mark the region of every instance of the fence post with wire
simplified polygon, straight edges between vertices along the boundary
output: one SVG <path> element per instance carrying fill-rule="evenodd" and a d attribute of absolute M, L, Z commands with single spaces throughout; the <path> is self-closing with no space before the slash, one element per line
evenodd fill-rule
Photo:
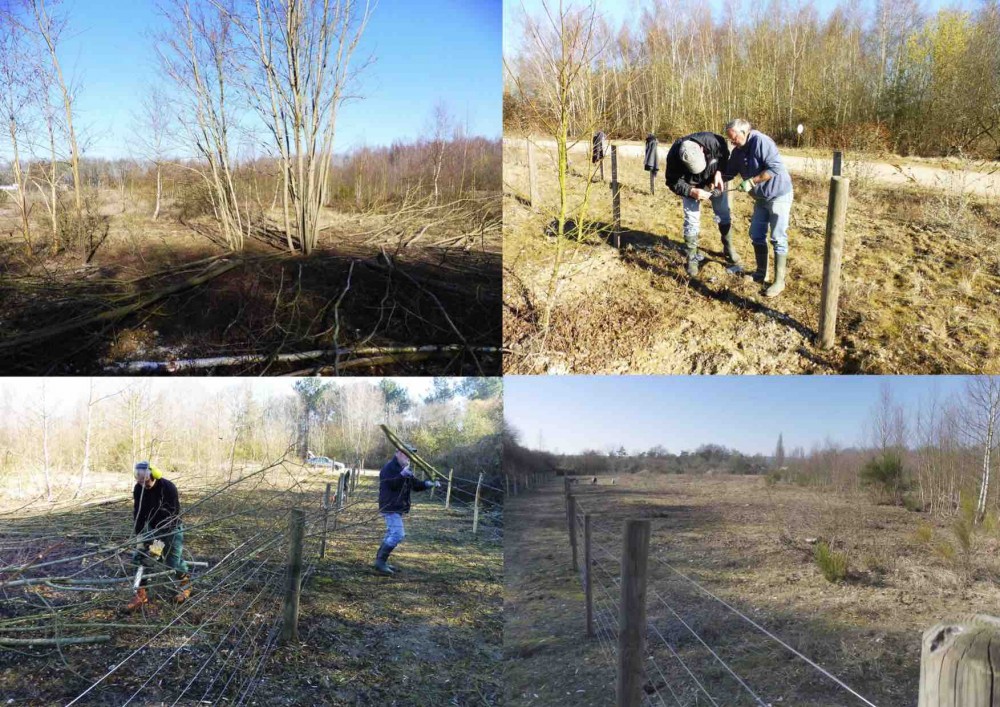
<path fill-rule="evenodd" d="M 323 529 L 321 538 L 320 553 L 320 559 L 324 558 L 326 549 L 328 528 L 328 524 L 331 501 L 331 495 L 332 483 L 326 483 L 323 501 Z"/>
<path fill-rule="evenodd" d="M 483 473 L 480 471 L 475 493 L 473 523 L 473 535 L 477 534 L 478 530 L 480 507 L 481 490 L 483 478 Z"/>
<path fill-rule="evenodd" d="M 454 469 L 450 467 L 449 472 L 447 486 L 445 502 L 445 509 L 450 511 L 451 504 L 452 486 Z"/>
<path fill-rule="evenodd" d="M 286 574 L 286 588 L 283 609 L 283 616 L 281 634 L 281 641 L 285 642 L 298 640 L 297 626 L 302 575 L 302 555 L 305 524 L 305 515 L 303 510 L 297 508 L 291 510 L 290 523 L 290 531 L 291 537 L 289 557 Z"/>

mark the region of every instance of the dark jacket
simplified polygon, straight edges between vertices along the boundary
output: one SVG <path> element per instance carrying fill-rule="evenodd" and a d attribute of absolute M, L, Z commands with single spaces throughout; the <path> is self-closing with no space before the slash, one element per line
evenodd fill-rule
<path fill-rule="evenodd" d="M 381 469 L 379 479 L 379 510 L 383 513 L 395 513 L 406 514 L 410 509 L 410 491 L 422 491 L 428 488 L 428 482 L 418 480 L 411 476 L 402 476 L 403 468 L 394 455 Z"/>
<path fill-rule="evenodd" d="M 726 140 L 720 135 L 709 132 L 699 132 L 680 138 L 673 143 L 667 155 L 665 179 L 667 187 L 675 193 L 683 197 L 688 197 L 692 188 L 710 188 L 716 171 L 725 171 L 728 166 L 730 154 Z M 680 157 L 680 144 L 686 140 L 691 140 L 700 145 L 705 153 L 706 167 L 702 173 L 695 175 L 689 172 Z"/>
<path fill-rule="evenodd" d="M 180 523 L 180 505 L 177 487 L 169 480 L 160 477 L 154 484 L 152 489 L 146 489 L 142 484 L 135 484 L 133 491 L 133 509 L 134 531 L 137 535 L 146 528 L 159 532 L 176 530 Z"/>

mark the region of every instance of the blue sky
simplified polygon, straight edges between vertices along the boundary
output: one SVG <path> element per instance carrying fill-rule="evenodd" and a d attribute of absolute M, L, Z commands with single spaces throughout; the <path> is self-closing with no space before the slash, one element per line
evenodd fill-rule
<path fill-rule="evenodd" d="M 475 134 L 497 137 L 501 134 L 501 0 L 382 0 L 377 6 L 356 57 L 375 56 L 376 60 L 364 73 L 362 92 L 366 99 L 346 105 L 338 119 L 338 151 L 358 146 L 387 144 L 396 139 L 415 139 L 428 121 L 434 104 L 440 99 L 446 102 L 452 114 Z M 66 0 L 70 28 L 60 52 L 65 71 L 80 83 L 77 121 L 91 139 L 88 155 L 115 157 L 126 152 L 135 114 L 150 86 L 159 79 L 156 56 L 151 38 L 163 26 L 153 0 Z"/>
<path fill-rule="evenodd" d="M 629 450 L 644 450 L 660 443 L 674 454 L 707 443 L 721 444 L 748 453 L 772 453 L 779 433 L 783 433 L 786 449 L 803 446 L 806 450 L 828 437 L 846 446 L 862 442 L 870 413 L 878 400 L 882 383 L 887 380 L 897 402 L 910 412 L 936 392 L 940 399 L 963 390 L 966 380 L 959 376 L 825 377 L 794 376 L 736 377 L 714 376 L 575 376 L 505 377 L 505 418 L 522 432 L 522 443 L 537 448 L 540 429 L 546 450 L 567 453 L 623 445 Z"/>

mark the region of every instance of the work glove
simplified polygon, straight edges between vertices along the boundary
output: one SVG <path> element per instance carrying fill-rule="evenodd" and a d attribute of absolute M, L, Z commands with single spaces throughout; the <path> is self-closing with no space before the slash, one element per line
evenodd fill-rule
<path fill-rule="evenodd" d="M 754 186 L 755 186 L 751 179 L 746 179 L 739 184 L 738 189 L 743 192 L 749 193 Z"/>
<path fill-rule="evenodd" d="M 412 469 L 408 466 L 401 471 L 401 475 L 402 477 L 413 478 L 414 476 Z"/>
<path fill-rule="evenodd" d="M 441 481 L 432 481 L 428 480 L 424 482 L 426 488 L 441 488 Z"/>

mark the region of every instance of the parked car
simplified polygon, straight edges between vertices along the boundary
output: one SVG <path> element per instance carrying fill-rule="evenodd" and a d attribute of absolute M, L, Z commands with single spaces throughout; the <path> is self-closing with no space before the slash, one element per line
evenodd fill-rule
<path fill-rule="evenodd" d="M 328 467 L 334 470 L 339 471 L 343 470 L 347 467 L 341 462 L 337 461 L 325 456 L 313 456 L 306 459 L 306 464 L 310 466 L 319 466 Z"/>

